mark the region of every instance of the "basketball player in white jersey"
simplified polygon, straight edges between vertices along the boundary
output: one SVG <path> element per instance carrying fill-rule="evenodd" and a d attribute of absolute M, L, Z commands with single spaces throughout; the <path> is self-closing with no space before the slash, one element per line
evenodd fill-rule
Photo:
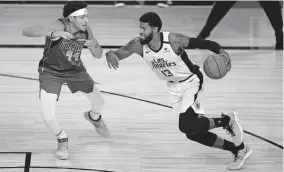
<path fill-rule="evenodd" d="M 191 140 L 207 146 L 226 150 L 232 152 L 235 157 L 233 163 L 227 166 L 230 170 L 239 169 L 243 166 L 245 159 L 251 155 L 252 150 L 247 143 L 243 141 L 243 131 L 235 112 L 228 113 L 224 113 L 218 118 L 207 118 L 204 113 L 202 98 L 203 86 L 203 75 L 198 66 L 191 62 L 184 48 L 191 48 L 208 49 L 215 53 L 223 56 L 227 59 L 228 71 L 230 70 L 231 66 L 230 58 L 218 43 L 211 41 L 194 38 L 190 38 L 182 34 L 175 33 L 161 32 L 162 22 L 159 16 L 153 12 L 144 13 L 140 18 L 140 37 L 134 38 L 123 47 L 115 51 L 108 51 L 106 57 L 109 67 L 116 69 L 119 67 L 119 61 L 128 57 L 135 53 L 141 56 L 149 66 L 157 75 L 161 79 L 166 81 L 168 87 L 173 108 L 179 115 L 179 128 L 181 132 L 185 133 L 186 137 Z M 222 127 L 228 131 L 233 138 L 233 142 L 224 139 L 209 131 L 210 130 L 218 127 Z"/>

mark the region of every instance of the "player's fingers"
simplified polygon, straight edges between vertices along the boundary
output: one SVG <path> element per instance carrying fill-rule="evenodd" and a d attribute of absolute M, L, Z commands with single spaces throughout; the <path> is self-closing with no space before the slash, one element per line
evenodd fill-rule
<path fill-rule="evenodd" d="M 119 63 L 117 62 L 119 61 L 117 57 L 115 55 L 112 59 L 113 62 L 117 67 Z"/>
<path fill-rule="evenodd" d="M 112 68 L 115 69 L 116 69 L 116 66 L 115 65 L 111 63 Z"/>
<path fill-rule="evenodd" d="M 85 45 L 89 48 L 92 48 L 92 44 L 87 44 Z"/>
<path fill-rule="evenodd" d="M 65 38 L 64 39 L 70 40 L 70 38 L 65 35 L 61 37 Z"/>
<path fill-rule="evenodd" d="M 113 61 L 112 63 L 111 58 L 107 57 L 107 59 L 108 65 L 110 69 L 113 68 L 114 68 Z"/>
<path fill-rule="evenodd" d="M 119 66 L 119 64 L 116 60 L 115 63 L 116 68 L 120 67 Z"/>
<path fill-rule="evenodd" d="M 117 58 L 118 57 L 113 57 L 112 60 L 112 64 L 116 67 L 114 68 L 118 68 L 119 64 Z"/>
<path fill-rule="evenodd" d="M 65 34 L 68 38 L 72 39 L 74 36 L 71 34 L 67 32 L 65 32 Z"/>
<path fill-rule="evenodd" d="M 107 61 L 108 67 L 111 69 L 112 68 L 109 61 Z"/>
<path fill-rule="evenodd" d="M 90 40 L 86 40 L 86 43 L 92 43 L 92 41 Z"/>
<path fill-rule="evenodd" d="M 112 62 L 111 64 L 114 69 L 115 69 L 119 66 L 114 62 Z"/>
<path fill-rule="evenodd" d="M 110 68 L 116 69 L 116 65 L 112 62 L 109 62 L 109 63 L 111 67 Z"/>
<path fill-rule="evenodd" d="M 108 65 L 110 69 L 113 68 L 115 69 L 115 66 L 113 61 L 111 60 L 113 59 L 108 57 L 107 59 Z"/>
<path fill-rule="evenodd" d="M 110 63 L 114 65 L 115 63 L 115 61 L 113 57 L 110 57 L 109 59 Z"/>

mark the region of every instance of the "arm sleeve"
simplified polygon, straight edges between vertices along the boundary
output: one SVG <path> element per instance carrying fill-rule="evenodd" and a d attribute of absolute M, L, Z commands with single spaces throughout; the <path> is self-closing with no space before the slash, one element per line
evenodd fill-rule
<path fill-rule="evenodd" d="M 213 41 L 200 39 L 198 38 L 190 38 L 188 45 L 187 49 L 188 48 L 193 49 L 199 48 L 197 49 L 207 49 L 217 54 L 219 54 L 220 49 L 222 49 L 222 47 L 217 43 Z"/>

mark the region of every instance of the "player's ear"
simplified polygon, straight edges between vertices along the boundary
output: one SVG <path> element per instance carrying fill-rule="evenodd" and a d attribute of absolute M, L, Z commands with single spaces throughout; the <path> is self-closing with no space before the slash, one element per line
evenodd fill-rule
<path fill-rule="evenodd" d="M 153 27 L 153 31 L 158 32 L 158 27 Z"/>
<path fill-rule="evenodd" d="M 74 17 L 73 16 L 69 16 L 68 18 L 72 23 L 74 21 Z"/>

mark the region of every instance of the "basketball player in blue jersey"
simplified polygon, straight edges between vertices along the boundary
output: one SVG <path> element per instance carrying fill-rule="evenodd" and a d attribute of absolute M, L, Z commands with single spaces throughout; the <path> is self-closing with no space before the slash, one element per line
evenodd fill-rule
<path fill-rule="evenodd" d="M 68 136 L 58 123 L 55 117 L 55 109 L 61 90 L 62 84 L 66 82 L 72 93 L 81 92 L 85 95 L 92 105 L 92 109 L 84 113 L 85 118 L 94 125 L 97 132 L 102 136 L 109 136 L 110 134 L 100 114 L 104 104 L 104 100 L 94 82 L 87 72 L 80 58 L 82 49 L 86 45 L 94 57 L 100 59 L 102 55 L 102 49 L 97 41 L 94 37 L 91 29 L 88 25 L 87 9 L 87 4 L 82 1 L 68 1 L 63 8 L 63 18 L 44 24 L 34 26 L 24 29 L 22 35 L 29 37 L 39 37 L 44 36 L 46 39 L 44 48 L 43 57 L 40 61 L 38 69 L 40 85 L 40 98 L 42 115 L 45 125 L 53 135 L 57 136 L 58 146 L 56 157 L 59 159 L 69 159 L 68 146 Z"/>
<path fill-rule="evenodd" d="M 225 57 L 229 71 L 231 67 L 231 62 L 229 56 L 218 43 L 208 40 L 203 40 L 196 38 L 190 38 L 182 34 L 177 33 L 161 32 L 162 22 L 159 16 L 156 13 L 150 12 L 140 16 L 140 37 L 135 38 L 119 49 L 115 51 L 108 51 L 106 57 L 109 67 L 116 69 L 119 67 L 119 61 L 128 57 L 135 53 L 141 56 L 153 71 L 162 79 L 167 81 L 170 97 L 174 111 L 179 114 L 179 128 L 181 132 L 185 133 L 186 137 L 191 140 L 207 146 L 226 150 L 232 152 L 234 156 L 234 161 L 227 168 L 232 170 L 239 169 L 243 166 L 245 159 L 249 157 L 253 150 L 249 147 L 248 143 L 243 141 L 243 131 L 238 118 L 235 112 L 228 113 L 224 113 L 218 118 L 209 118 L 204 115 L 204 105 L 202 101 L 203 85 L 203 76 L 199 66 L 195 65 L 189 58 L 184 48 L 191 48 L 208 49 L 215 53 Z M 232 136 L 233 142 L 224 139 L 209 131 L 210 129 L 222 127 Z"/>

